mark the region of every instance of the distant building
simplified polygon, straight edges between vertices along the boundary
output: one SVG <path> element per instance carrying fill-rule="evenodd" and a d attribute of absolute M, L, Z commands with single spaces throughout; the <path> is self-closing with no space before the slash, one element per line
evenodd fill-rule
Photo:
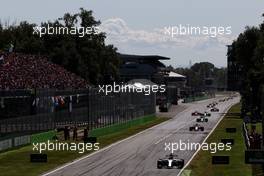
<path fill-rule="evenodd" d="M 167 101 L 174 103 L 172 104 L 177 104 L 178 97 L 181 97 L 180 93 L 182 88 L 185 87 L 186 81 L 186 77 L 182 75 L 178 74 L 174 72 L 170 69 L 165 66 L 161 61 L 164 60 L 170 60 L 170 58 L 165 57 L 161 56 L 151 55 L 148 56 L 132 55 L 121 54 L 120 56 L 122 63 L 120 68 L 120 72 L 121 82 L 128 82 L 131 80 L 149 80 L 154 83 L 158 85 L 162 84 L 166 85 L 167 89 L 166 93 Z M 158 97 L 164 96 L 164 94 L 157 94 L 157 98 Z"/>
<path fill-rule="evenodd" d="M 227 55 L 227 62 L 228 66 L 227 75 L 227 89 L 230 91 L 239 91 L 241 88 L 241 69 L 235 58 L 231 53 L 232 47 L 233 46 L 229 45 L 226 47 L 228 48 Z"/>
<path fill-rule="evenodd" d="M 132 79 L 147 79 L 153 81 L 153 82 L 158 84 L 163 82 L 163 79 L 164 75 L 159 72 L 167 67 L 164 64 L 159 61 L 162 60 L 170 60 L 170 58 L 160 56 L 152 55 L 144 56 L 138 55 L 134 55 L 120 54 L 121 61 L 122 63 L 120 69 L 120 77 L 122 82 L 126 82 Z"/>
<path fill-rule="evenodd" d="M 170 96 L 168 97 L 172 98 L 168 101 L 170 101 L 174 104 L 176 104 L 178 103 L 174 101 L 177 101 L 178 99 L 178 98 L 182 96 L 181 91 L 185 90 L 186 82 L 187 82 L 186 77 L 177 73 L 173 71 L 168 71 L 164 76 L 167 87 L 168 93 Z"/>

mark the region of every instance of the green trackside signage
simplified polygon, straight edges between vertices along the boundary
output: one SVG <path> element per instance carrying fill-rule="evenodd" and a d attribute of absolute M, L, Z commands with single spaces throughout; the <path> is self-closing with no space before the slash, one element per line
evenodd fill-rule
<path fill-rule="evenodd" d="M 31 135 L 31 143 L 37 143 L 44 142 L 50 140 L 56 135 L 56 131 L 54 130 L 46 132 L 45 132 Z"/>

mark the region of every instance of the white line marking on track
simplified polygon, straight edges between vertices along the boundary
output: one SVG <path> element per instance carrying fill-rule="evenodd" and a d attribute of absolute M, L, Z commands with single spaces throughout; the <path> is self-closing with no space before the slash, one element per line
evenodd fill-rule
<path fill-rule="evenodd" d="M 110 148 L 123 142 L 133 138 L 152 129 L 160 126 L 165 124 L 166 123 L 170 122 L 170 121 L 174 119 L 170 119 L 152 127 L 138 133 L 134 135 L 117 142 L 110 145 L 99 150 L 87 155 L 80 158 L 72 161 L 73 162 L 66 163 L 66 164 L 55 169 L 46 173 L 42 174 L 42 176 L 47 176 L 54 173 L 67 167 L 76 163 L 92 156 L 100 152 L 102 152 Z"/>
<path fill-rule="evenodd" d="M 224 112 L 225 112 L 214 127 L 203 141 L 202 143 L 206 142 L 206 141 L 214 131 L 218 125 L 223 119 L 225 117 L 225 113 L 227 113 L 230 108 L 234 105 L 237 103 L 233 104 L 232 104 L 227 107 Z M 178 174 L 177 176 L 180 176 L 184 170 L 190 163 L 196 155 L 200 150 L 196 150 L 196 151 L 186 164 L 181 170 Z"/>
<path fill-rule="evenodd" d="M 162 138 L 155 143 L 155 145 L 159 143 L 167 138 L 172 135 L 172 134 L 173 133 L 169 134 L 166 136 Z"/>
<path fill-rule="evenodd" d="M 156 143 L 155 141 L 155 145 L 156 145 L 167 138 L 174 134 L 174 133 L 179 131 L 180 130 L 194 121 L 196 120 L 194 119 L 190 121 L 188 122 L 190 123 L 182 122 L 178 124 L 180 125 L 184 124 L 184 126 L 176 130 L 171 132 L 171 133 L 166 136 L 165 136 L 157 141 Z"/>

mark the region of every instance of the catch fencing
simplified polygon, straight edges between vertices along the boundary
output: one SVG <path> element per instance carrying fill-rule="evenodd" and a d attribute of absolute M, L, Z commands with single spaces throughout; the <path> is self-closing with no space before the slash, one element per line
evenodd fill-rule
<path fill-rule="evenodd" d="M 155 94 L 145 95 L 143 93 L 127 92 L 113 93 L 106 95 L 97 88 L 90 88 L 83 90 L 59 90 L 45 89 L 23 90 L 18 90 L 0 91 L 0 137 L 10 134 L 17 133 L 31 133 L 50 130 L 56 128 L 61 128 L 67 125 L 87 126 L 91 129 L 108 126 L 113 124 L 125 122 L 129 120 L 151 114 L 155 114 Z"/>

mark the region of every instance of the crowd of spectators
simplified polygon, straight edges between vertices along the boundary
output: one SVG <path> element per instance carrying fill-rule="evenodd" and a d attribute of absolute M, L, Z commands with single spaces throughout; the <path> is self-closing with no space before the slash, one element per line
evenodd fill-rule
<path fill-rule="evenodd" d="M 47 88 L 60 89 L 79 89 L 88 87 L 87 81 L 81 78 L 75 74 L 69 72 L 62 67 L 53 63 L 49 62 L 47 58 L 42 56 L 32 55 L 28 55 L 17 53 L 0 53 L 1 60 L 0 67 L 0 90 L 17 89 Z"/>

